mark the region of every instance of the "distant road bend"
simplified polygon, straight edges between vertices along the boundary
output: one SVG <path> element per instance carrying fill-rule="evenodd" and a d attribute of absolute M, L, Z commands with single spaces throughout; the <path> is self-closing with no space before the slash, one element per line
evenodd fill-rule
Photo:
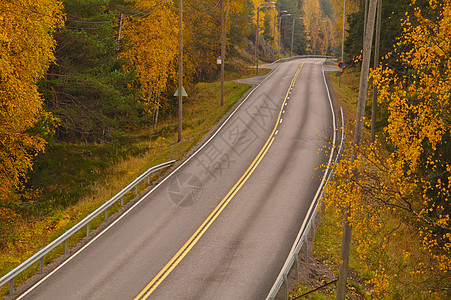
<path fill-rule="evenodd" d="M 325 153 L 318 151 L 334 139 L 334 114 L 323 71 L 324 59 L 300 59 L 272 65 L 274 71 L 268 75 L 246 80 L 258 84 L 207 142 L 192 156 L 180 164 L 173 172 L 104 230 L 91 239 L 85 246 L 23 293 L 17 299 L 262 299 L 266 297 L 283 265 L 324 175 L 324 170 L 317 167 L 330 161 Z"/>

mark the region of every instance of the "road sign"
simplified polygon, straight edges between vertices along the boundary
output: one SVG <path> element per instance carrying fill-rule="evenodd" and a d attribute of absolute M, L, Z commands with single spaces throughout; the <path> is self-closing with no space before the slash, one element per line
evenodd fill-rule
<path fill-rule="evenodd" d="M 344 66 L 344 62 L 340 62 L 338 65 L 338 67 L 342 69 L 343 67 L 344 69 L 345 64 Z"/>
<path fill-rule="evenodd" d="M 221 56 L 217 56 L 217 63 L 218 65 L 222 64 L 222 60 Z"/>
<path fill-rule="evenodd" d="M 182 87 L 182 97 L 187 97 L 188 95 L 185 90 L 183 86 Z M 178 87 L 174 95 L 176 98 L 179 94 L 179 90 Z"/>

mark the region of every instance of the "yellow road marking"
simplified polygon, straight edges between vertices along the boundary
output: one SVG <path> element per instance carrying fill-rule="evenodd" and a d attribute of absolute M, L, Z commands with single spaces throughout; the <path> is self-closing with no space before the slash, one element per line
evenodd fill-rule
<path fill-rule="evenodd" d="M 209 216 L 183 246 L 165 266 L 153 279 L 135 298 L 135 300 L 143 300 L 148 298 L 152 293 L 190 251 L 211 225 L 225 208 L 235 195 L 241 188 L 257 167 L 271 146 L 274 140 L 274 136 L 280 121 L 283 109 L 291 89 L 293 87 L 297 77 L 304 64 L 301 64 L 294 76 L 291 82 L 283 102 L 274 128 L 267 141 L 249 167 L 246 171 Z"/>

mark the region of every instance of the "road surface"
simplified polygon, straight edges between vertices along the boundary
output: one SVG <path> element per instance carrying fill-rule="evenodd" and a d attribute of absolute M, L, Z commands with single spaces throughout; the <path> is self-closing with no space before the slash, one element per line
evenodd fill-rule
<path fill-rule="evenodd" d="M 323 176 L 323 168 L 317 168 L 328 161 L 326 154 L 318 151 L 331 141 L 333 133 L 332 108 L 325 84 L 321 59 L 304 59 L 273 65 L 274 71 L 268 75 L 247 80 L 258 85 L 206 144 L 182 164 L 162 182 L 87 244 L 62 265 L 21 295 L 20 299 L 265 299 L 281 269 L 305 217 Z"/>

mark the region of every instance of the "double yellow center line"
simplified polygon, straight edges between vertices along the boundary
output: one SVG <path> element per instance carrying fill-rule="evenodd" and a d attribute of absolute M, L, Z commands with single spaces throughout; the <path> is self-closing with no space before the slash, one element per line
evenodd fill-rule
<path fill-rule="evenodd" d="M 180 262 L 189 252 L 203 235 L 241 188 L 257 167 L 271 146 L 274 140 L 275 133 L 280 122 L 284 106 L 289 96 L 290 92 L 303 65 L 301 64 L 294 76 L 291 82 L 283 102 L 274 128 L 268 139 L 250 166 L 238 181 L 208 217 L 177 253 L 172 258 L 164 267 L 153 279 L 139 294 L 134 300 L 142 300 L 147 299 Z"/>

